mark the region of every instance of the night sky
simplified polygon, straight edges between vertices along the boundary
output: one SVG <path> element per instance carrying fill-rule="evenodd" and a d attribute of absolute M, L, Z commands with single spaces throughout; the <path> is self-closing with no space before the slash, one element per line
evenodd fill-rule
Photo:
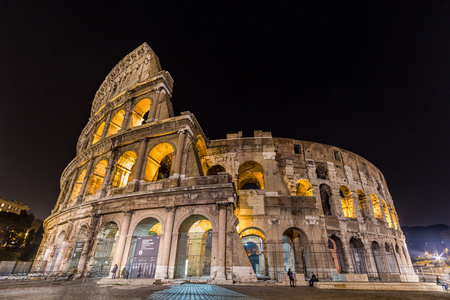
<path fill-rule="evenodd" d="M 58 197 L 60 174 L 74 157 L 77 140 L 88 120 L 95 93 L 111 69 L 126 55 L 144 42 L 148 43 L 159 57 L 163 69 L 169 71 L 175 81 L 172 101 L 176 114 L 188 110 L 195 114 L 209 139 L 225 138 L 227 132 L 243 131 L 245 136 L 251 136 L 254 130 L 272 131 L 274 137 L 285 137 L 330 144 L 355 152 L 375 164 L 385 176 L 402 225 L 449 224 L 450 140 L 450 4 L 440 1 L 275 1 L 265 2 L 255 1 L 223 2 L 221 6 L 215 1 L 109 1 L 102 4 L 98 1 L 0 1 L 0 197 L 25 202 L 37 217 L 44 219 L 49 215 Z"/>

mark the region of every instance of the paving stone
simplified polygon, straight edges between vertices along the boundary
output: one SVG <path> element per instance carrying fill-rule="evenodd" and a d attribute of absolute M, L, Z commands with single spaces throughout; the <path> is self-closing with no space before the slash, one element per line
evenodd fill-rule
<path fill-rule="evenodd" d="M 241 299 L 250 300 L 256 298 L 251 298 L 245 295 L 232 291 L 228 289 L 213 285 L 203 284 L 185 284 L 178 286 L 172 286 L 168 289 L 161 291 L 155 293 L 148 297 L 147 300 L 168 300 L 172 299 L 195 300 L 212 299 L 210 300 L 221 299 Z"/>

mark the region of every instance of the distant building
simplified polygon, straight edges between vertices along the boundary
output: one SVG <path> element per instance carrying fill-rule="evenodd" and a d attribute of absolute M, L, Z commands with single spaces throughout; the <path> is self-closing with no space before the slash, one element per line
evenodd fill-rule
<path fill-rule="evenodd" d="M 21 202 L 14 200 L 7 200 L 1 197 L 0 198 L 0 211 L 9 212 L 13 213 L 20 214 L 22 210 L 28 211 L 30 208 Z"/>

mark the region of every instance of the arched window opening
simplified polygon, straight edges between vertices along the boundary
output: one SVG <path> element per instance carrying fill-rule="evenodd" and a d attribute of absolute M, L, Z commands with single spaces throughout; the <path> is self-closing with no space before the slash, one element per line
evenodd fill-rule
<path fill-rule="evenodd" d="M 397 214 L 391 203 L 388 204 L 389 208 L 389 212 L 390 211 L 393 223 L 395 229 L 399 229 L 398 219 Z"/>
<path fill-rule="evenodd" d="M 162 143 L 154 147 L 149 154 L 146 167 L 144 178 L 145 181 L 151 181 L 149 182 L 165 179 L 169 177 L 170 175 L 171 168 L 173 156 L 173 148 L 170 144 L 166 143 Z"/>
<path fill-rule="evenodd" d="M 332 215 L 330 200 L 331 198 L 332 200 L 332 194 L 331 189 L 328 185 L 324 184 L 321 184 L 320 187 L 320 194 L 322 206 L 323 211 L 324 215 Z"/>
<path fill-rule="evenodd" d="M 318 179 L 321 179 L 328 180 L 328 168 L 323 165 L 317 165 L 316 168 L 316 175 Z"/>
<path fill-rule="evenodd" d="M 366 260 L 366 255 L 365 250 L 363 244 L 360 239 L 352 238 L 350 241 L 350 248 L 354 269 L 354 273 L 357 274 L 363 274 L 367 273 Z"/>
<path fill-rule="evenodd" d="M 307 250 L 307 243 L 305 234 L 300 230 L 296 228 L 289 228 L 283 233 L 282 237 L 283 249 L 284 267 L 286 273 L 290 268 L 293 273 L 303 274 L 308 277 L 307 269 L 310 269 L 309 254 Z"/>
<path fill-rule="evenodd" d="M 104 225 L 97 235 L 94 246 L 95 252 L 91 272 L 95 272 L 104 277 L 108 276 L 111 268 L 111 265 L 115 250 L 118 238 L 118 225 L 114 222 L 109 222 Z"/>
<path fill-rule="evenodd" d="M 342 209 L 345 217 L 352 218 L 356 218 L 356 212 L 354 206 L 353 201 L 350 190 L 345 186 L 341 186 L 339 190 L 339 193 L 342 206 Z"/>
<path fill-rule="evenodd" d="M 333 235 L 329 238 L 328 243 L 328 249 L 330 252 L 333 261 L 335 265 L 338 272 L 338 273 L 343 274 L 347 273 L 346 261 L 345 260 L 345 254 L 342 245 L 341 240 L 337 237 Z"/>
<path fill-rule="evenodd" d="M 385 250 L 391 273 L 395 274 L 399 274 L 399 269 L 397 264 L 396 259 L 393 254 L 391 248 L 388 243 L 385 243 Z"/>
<path fill-rule="evenodd" d="M 357 193 L 359 208 L 364 218 L 369 216 L 369 212 L 368 203 L 365 193 L 361 190 L 359 189 L 358 188 Z"/>
<path fill-rule="evenodd" d="M 132 151 L 127 151 L 119 158 L 117 163 L 115 167 L 112 183 L 112 188 L 125 187 L 132 179 L 133 172 L 134 170 L 134 166 L 137 158 L 136 154 Z"/>
<path fill-rule="evenodd" d="M 209 278 L 211 271 L 212 226 L 211 222 L 201 215 L 194 215 L 185 220 L 180 227 L 179 232 L 177 252 L 177 257 L 175 274 L 175 278 Z"/>
<path fill-rule="evenodd" d="M 378 199 L 375 194 L 372 193 L 371 195 L 372 201 L 372 205 L 374 210 L 374 214 L 376 218 L 380 219 L 384 218 L 382 216 L 382 211 L 380 205 L 380 203 Z"/>
<path fill-rule="evenodd" d="M 84 169 L 80 174 L 77 179 L 77 180 L 74 185 L 72 193 L 70 198 L 70 202 L 71 204 L 74 199 L 74 198 L 78 196 L 80 192 L 82 184 L 84 180 L 86 173 L 86 169 Z"/>
<path fill-rule="evenodd" d="M 98 127 L 96 133 L 95 131 L 94 136 L 92 144 L 94 144 L 100 140 L 102 136 L 105 125 L 105 122 L 102 122 Z"/>
<path fill-rule="evenodd" d="M 244 230 L 240 233 L 241 241 L 247 254 L 253 269 L 258 279 L 267 279 L 269 274 L 268 261 L 268 256 L 266 238 L 264 234 L 260 230 L 256 228 L 249 228 Z"/>
<path fill-rule="evenodd" d="M 100 188 L 102 186 L 104 177 L 106 173 L 107 164 L 107 160 L 101 160 L 96 166 L 91 176 L 87 192 L 88 195 L 92 195 L 96 193 Z"/>
<path fill-rule="evenodd" d="M 216 175 L 220 172 L 226 172 L 225 168 L 223 166 L 219 165 L 215 165 L 210 168 L 209 169 L 207 173 L 207 175 Z"/>
<path fill-rule="evenodd" d="M 393 223 L 390 215 L 389 212 L 388 208 L 385 201 L 382 198 L 382 203 L 383 209 L 389 228 L 393 228 Z"/>
<path fill-rule="evenodd" d="M 297 183 L 296 188 L 296 192 L 297 196 L 313 196 L 313 190 L 311 185 L 308 180 L 302 179 L 300 179 Z"/>
<path fill-rule="evenodd" d="M 151 103 L 150 99 L 144 99 L 137 103 L 132 112 L 129 129 L 134 127 L 139 126 L 145 123 L 146 119 L 144 118 L 146 113 L 150 110 Z"/>
<path fill-rule="evenodd" d="M 70 272 L 70 271 L 74 266 L 74 268 L 78 268 L 79 259 L 80 259 L 82 251 L 83 251 L 88 234 L 88 229 L 86 225 L 82 225 L 78 230 L 75 243 L 73 247 L 69 262 L 67 265 L 66 272 Z"/>
<path fill-rule="evenodd" d="M 253 161 L 247 161 L 240 166 L 238 171 L 239 175 L 238 174 L 239 189 L 243 189 L 247 184 L 253 184 L 244 189 L 252 188 L 257 189 L 264 189 L 264 170 L 262 166 L 258 163 Z"/>
<path fill-rule="evenodd" d="M 113 118 L 110 123 L 109 129 L 107 135 L 108 136 L 115 134 L 121 129 L 124 118 L 125 112 L 124 110 L 119 110 L 121 111 L 117 112 Z"/>
<path fill-rule="evenodd" d="M 142 220 L 137 224 L 133 232 L 130 249 L 124 274 L 124 278 L 154 278 L 155 276 L 156 266 L 160 242 L 161 224 L 157 219 L 149 217 Z"/>

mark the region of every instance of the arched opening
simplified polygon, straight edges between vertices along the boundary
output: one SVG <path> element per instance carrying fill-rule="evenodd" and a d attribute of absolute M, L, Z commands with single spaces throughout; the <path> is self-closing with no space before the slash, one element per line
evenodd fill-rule
<path fill-rule="evenodd" d="M 253 269 L 258 279 L 267 279 L 269 275 L 267 248 L 266 238 L 263 232 L 256 228 L 247 228 L 240 233 L 241 242 L 242 242 Z"/>
<path fill-rule="evenodd" d="M 98 127 L 95 133 L 94 132 L 94 136 L 92 144 L 94 144 L 100 140 L 102 136 L 105 125 L 105 122 L 102 122 Z"/>
<path fill-rule="evenodd" d="M 337 237 L 333 235 L 328 240 L 328 249 L 330 252 L 333 261 L 335 265 L 338 272 L 338 273 L 343 274 L 347 273 L 347 269 L 346 264 L 344 251 L 343 249 L 341 240 Z"/>
<path fill-rule="evenodd" d="M 308 180 L 302 179 L 301 179 L 297 182 L 296 187 L 296 195 L 299 196 L 313 196 L 313 190 L 311 185 Z"/>
<path fill-rule="evenodd" d="M 198 156 L 201 162 L 201 164 L 202 170 L 204 175 L 209 175 L 211 174 L 207 174 L 209 166 L 204 158 L 204 157 L 208 155 L 208 150 L 205 142 L 202 136 L 198 134 L 197 139 L 196 148 L 198 152 Z"/>
<path fill-rule="evenodd" d="M 54 270 L 54 268 L 60 254 L 61 247 L 64 240 L 66 234 L 65 231 L 62 231 L 59 235 L 55 242 L 52 260 L 49 271 L 51 272 L 53 271 L 57 271 L 59 270 Z M 64 253 L 61 253 L 61 255 L 64 255 Z"/>
<path fill-rule="evenodd" d="M 380 203 L 378 199 L 375 194 L 372 193 L 371 195 L 372 201 L 372 205 L 374 210 L 374 214 L 376 218 L 380 219 L 384 218 L 382 216 L 382 211 L 380 205 Z"/>
<path fill-rule="evenodd" d="M 86 174 L 86 169 L 84 169 L 80 174 L 77 179 L 77 180 L 74 185 L 72 193 L 70 197 L 70 203 L 72 203 L 75 197 L 76 197 L 79 195 L 81 188 L 83 182 Z"/>
<path fill-rule="evenodd" d="M 328 180 L 328 168 L 323 165 L 317 165 L 316 168 L 316 175 L 318 179 L 321 179 Z"/>
<path fill-rule="evenodd" d="M 342 209 L 345 217 L 352 218 L 356 218 L 356 213 L 354 207 L 353 201 L 350 190 L 345 186 L 341 186 L 339 190 L 339 193 L 342 206 Z"/>
<path fill-rule="evenodd" d="M 133 109 L 130 121 L 130 125 L 129 128 L 131 128 L 142 125 L 146 120 L 146 114 L 147 116 L 150 109 L 151 103 L 150 99 L 143 99 L 135 105 L 134 109 Z"/>
<path fill-rule="evenodd" d="M 369 215 L 368 202 L 365 194 L 362 190 L 358 189 L 357 192 L 358 202 L 360 211 L 361 211 L 363 217 L 368 217 Z"/>
<path fill-rule="evenodd" d="M 92 195 L 96 193 L 98 189 L 100 189 L 103 183 L 103 180 L 106 174 L 107 162 L 106 160 L 101 160 L 95 167 L 91 176 L 87 192 L 88 195 Z"/>
<path fill-rule="evenodd" d="M 111 267 L 111 263 L 113 258 L 117 240 L 118 238 L 118 225 L 114 222 L 109 222 L 104 225 L 97 235 L 95 242 L 94 249 L 94 259 L 92 264 L 91 273 L 96 273 L 100 276 L 108 276 Z"/>
<path fill-rule="evenodd" d="M 373 241 L 371 247 L 375 262 L 378 274 L 382 274 L 386 273 L 385 268 L 384 270 L 382 255 L 379 244 L 375 241 Z"/>
<path fill-rule="evenodd" d="M 226 172 L 225 168 L 223 166 L 219 165 L 215 165 L 213 166 L 207 171 L 207 175 L 216 175 L 220 172 Z"/>
<path fill-rule="evenodd" d="M 388 206 L 389 206 L 389 210 L 391 215 L 392 221 L 395 229 L 398 229 L 399 227 L 398 222 L 398 218 L 396 212 L 391 203 L 389 203 Z"/>
<path fill-rule="evenodd" d="M 383 209 L 389 228 L 393 228 L 393 223 L 387 206 L 385 201 L 382 198 L 382 203 Z"/>
<path fill-rule="evenodd" d="M 392 249 L 388 243 L 385 243 L 385 251 L 387 259 L 389 264 L 390 270 L 391 273 L 395 274 L 399 274 L 399 271 L 398 266 L 396 260 L 392 251 Z"/>
<path fill-rule="evenodd" d="M 117 112 L 113 118 L 110 123 L 109 129 L 107 135 L 108 136 L 115 134 L 121 129 L 124 118 L 125 112 L 124 110 L 121 110 Z"/>
<path fill-rule="evenodd" d="M 332 200 L 332 194 L 331 189 L 328 185 L 324 184 L 321 184 L 320 187 L 320 194 L 322 206 L 323 211 L 324 215 L 332 215 L 330 200 L 331 198 Z"/>
<path fill-rule="evenodd" d="M 124 187 L 131 181 L 137 156 L 134 151 L 128 151 L 123 154 L 119 158 L 115 167 L 112 183 L 112 188 Z"/>
<path fill-rule="evenodd" d="M 85 244 L 85 240 L 87 239 L 88 231 L 87 227 L 88 226 L 84 225 L 79 228 L 76 238 L 75 243 L 73 247 L 69 262 L 67 265 L 66 272 L 70 272 L 70 271 L 73 267 L 78 268 L 78 266 L 79 260 Z"/>
<path fill-rule="evenodd" d="M 350 241 L 350 249 L 352 257 L 353 265 L 355 274 L 363 274 L 367 273 L 366 260 L 366 255 L 364 247 L 362 242 L 360 239 L 352 238 Z"/>
<path fill-rule="evenodd" d="M 181 225 L 179 230 L 175 276 L 177 278 L 209 278 L 211 271 L 211 259 L 212 237 L 212 225 L 210 221 L 203 216 L 199 215 L 193 215 L 185 220 Z"/>
<path fill-rule="evenodd" d="M 257 189 L 264 189 L 264 170 L 262 166 L 258 163 L 253 161 L 247 161 L 240 166 L 238 172 L 238 183 L 239 189 L 250 189 L 248 188 Z"/>
<path fill-rule="evenodd" d="M 133 232 L 130 249 L 124 274 L 124 278 L 154 278 L 155 274 L 159 248 L 160 242 L 161 224 L 157 219 L 149 217 L 142 220 L 137 224 Z"/>
<path fill-rule="evenodd" d="M 394 248 L 396 257 L 397 259 L 397 263 L 399 270 L 400 273 L 403 274 L 405 269 L 404 268 L 406 264 L 405 258 L 401 255 L 399 246 L 396 243 Z"/>
<path fill-rule="evenodd" d="M 289 268 L 294 273 L 306 274 L 304 275 L 308 277 L 307 270 L 311 268 L 309 261 L 309 254 L 307 250 L 307 242 L 305 234 L 299 229 L 295 228 L 290 228 L 285 230 L 282 236 L 283 252 L 284 264 L 285 272 L 287 272 Z"/>
<path fill-rule="evenodd" d="M 150 152 L 148 157 L 147 162 L 144 178 L 145 181 L 151 181 L 149 182 L 165 179 L 169 177 L 170 175 L 171 168 L 173 156 L 173 148 L 170 144 L 166 143 L 161 143 L 154 147 Z"/>

